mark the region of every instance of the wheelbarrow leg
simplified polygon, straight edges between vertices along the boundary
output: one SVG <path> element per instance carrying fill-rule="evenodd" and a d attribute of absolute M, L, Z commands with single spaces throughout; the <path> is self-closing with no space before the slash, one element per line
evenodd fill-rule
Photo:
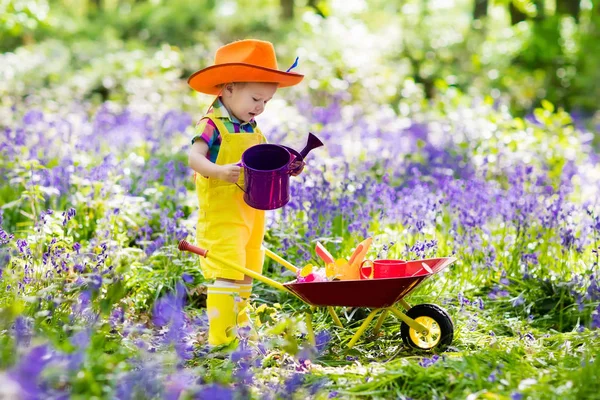
<path fill-rule="evenodd" d="M 401 299 L 398 301 L 403 308 L 407 311 L 408 311 L 412 308 L 405 300 Z"/>
<path fill-rule="evenodd" d="M 338 316 L 333 308 L 334 307 L 328 306 L 327 309 L 334 322 L 338 327 L 343 328 L 343 326 Z"/>
<path fill-rule="evenodd" d="M 311 311 L 306 313 L 305 317 L 306 317 L 305 323 L 306 323 L 308 339 L 311 345 L 314 346 L 316 345 L 314 331 L 312 321 L 312 313 L 313 309 L 311 306 Z"/>
<path fill-rule="evenodd" d="M 347 345 L 348 349 L 352 348 L 364 333 L 366 330 L 368 326 L 374 318 L 375 316 L 382 309 L 375 309 L 370 313 L 361 325 L 351 340 Z"/>
<path fill-rule="evenodd" d="M 409 317 L 405 314 L 393 307 L 386 308 L 409 326 L 419 332 L 427 335 L 429 332 L 428 328 L 421 324 L 417 322 L 413 319 Z"/>
<path fill-rule="evenodd" d="M 389 311 L 386 309 L 385 309 L 380 316 L 379 316 L 374 329 L 374 334 L 377 334 L 381 328 L 383 322 L 387 316 L 387 315 Z"/>

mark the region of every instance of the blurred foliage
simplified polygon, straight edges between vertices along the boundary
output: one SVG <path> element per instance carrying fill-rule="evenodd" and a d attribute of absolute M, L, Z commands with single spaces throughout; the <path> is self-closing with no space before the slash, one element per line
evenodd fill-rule
<path fill-rule="evenodd" d="M 210 63 L 215 49 L 223 43 L 247 37 L 256 37 L 273 41 L 286 64 L 300 54 L 302 71 L 311 79 L 309 90 L 318 98 L 318 91 L 347 90 L 354 101 L 388 103 L 395 107 L 405 95 L 406 83 L 414 84 L 427 100 L 436 97 L 441 89 L 452 86 L 469 93 L 487 95 L 510 102 L 513 112 L 525 114 L 540 106 L 542 98 L 568 110 L 577 110 L 588 116 L 596 111 L 600 96 L 600 14 L 598 6 L 587 0 L 581 2 L 512 0 L 481 1 L 477 12 L 473 11 L 475 0 L 455 0 L 450 2 L 359 0 L 344 2 L 334 0 L 312 1 L 296 0 L 291 20 L 282 2 L 275 0 L 231 0 L 227 1 L 203 0 L 142 1 L 126 0 L 5 0 L 0 3 L 0 51 L 17 51 L 18 47 L 58 39 L 71 49 L 75 65 L 84 66 L 94 50 L 102 55 L 121 49 L 152 49 L 168 45 L 175 51 L 183 50 L 185 67 L 177 78 L 183 80 L 194 70 Z M 107 99 L 100 86 L 92 90 Z"/>

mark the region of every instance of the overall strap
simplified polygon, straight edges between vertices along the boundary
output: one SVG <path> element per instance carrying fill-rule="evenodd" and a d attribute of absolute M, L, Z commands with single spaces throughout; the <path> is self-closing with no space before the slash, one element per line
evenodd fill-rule
<path fill-rule="evenodd" d="M 208 119 L 213 122 L 213 123 L 216 127 L 216 128 L 222 136 L 230 133 L 223 122 L 222 122 L 220 118 L 217 118 L 210 114 L 205 116 L 201 119 Z"/>

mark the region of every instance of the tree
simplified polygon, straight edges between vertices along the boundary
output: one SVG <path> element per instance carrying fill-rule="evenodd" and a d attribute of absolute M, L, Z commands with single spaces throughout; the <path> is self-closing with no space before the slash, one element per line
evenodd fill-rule
<path fill-rule="evenodd" d="M 322 2 L 318 0 L 308 0 L 308 1 L 307 5 L 314 10 L 314 12 L 321 16 L 321 17 L 326 18 L 326 14 L 324 11 L 323 2 L 325 1 Z"/>
<path fill-rule="evenodd" d="M 489 1 L 487 0 L 475 0 L 474 2 L 473 15 L 473 20 L 481 19 L 487 16 L 488 9 L 488 5 Z"/>
<path fill-rule="evenodd" d="M 284 20 L 292 20 L 294 16 L 294 0 L 280 0 L 281 9 L 281 15 Z"/>
<path fill-rule="evenodd" d="M 556 10 L 557 14 L 569 15 L 573 17 L 575 21 L 579 22 L 579 17 L 581 8 L 581 4 L 579 0 L 557 0 L 556 5 Z"/>

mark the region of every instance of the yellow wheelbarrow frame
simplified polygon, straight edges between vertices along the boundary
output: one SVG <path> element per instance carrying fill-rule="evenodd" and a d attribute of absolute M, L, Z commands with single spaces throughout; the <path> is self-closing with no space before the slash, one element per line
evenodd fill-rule
<path fill-rule="evenodd" d="M 411 331 L 411 335 L 421 335 L 425 337 L 430 336 L 430 323 L 424 319 L 425 325 L 417 321 L 423 317 L 413 319 L 393 306 L 373 309 L 359 327 L 347 345 L 349 350 L 355 345 L 365 332 L 375 317 L 380 313 L 375 325 L 374 331 L 375 335 L 380 330 L 385 319 L 390 313 L 394 315 L 407 325 Z M 229 267 L 241 273 L 266 284 L 276 289 L 290 293 L 302 301 L 306 303 L 306 300 L 282 284 L 261 274 L 236 264 L 229 260 L 212 253 L 208 250 L 190 244 L 183 239 L 179 244 L 179 250 L 192 252 L 206 258 L 210 255 L 210 258 L 225 266 Z M 272 260 L 280 264 L 292 272 L 296 276 L 299 270 L 297 267 L 272 251 L 264 247 L 266 256 Z M 309 340 L 314 346 L 315 338 L 312 321 L 312 313 L 306 313 L 306 320 L 307 332 Z M 337 326 L 341 328 L 345 328 L 342 323 L 333 306 L 326 306 L 328 312 Z M 405 300 L 401 299 L 397 301 L 408 313 L 413 308 Z M 425 345 L 432 344 L 431 348 L 438 344 L 439 338 L 436 343 L 429 343 Z M 311 306 L 311 310 L 315 308 L 315 306 Z"/>

